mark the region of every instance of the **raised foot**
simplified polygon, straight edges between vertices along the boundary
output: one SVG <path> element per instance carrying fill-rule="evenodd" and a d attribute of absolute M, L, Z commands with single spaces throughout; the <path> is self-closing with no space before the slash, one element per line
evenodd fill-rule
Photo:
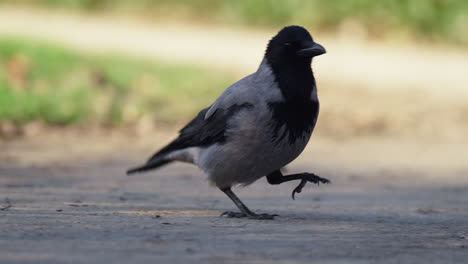
<path fill-rule="evenodd" d="M 330 182 L 330 180 L 318 176 L 312 173 L 303 173 L 301 179 L 302 177 L 301 181 L 297 187 L 293 190 L 292 195 L 292 199 L 295 200 L 295 193 L 301 193 L 301 192 L 303 188 L 306 184 L 307 182 L 311 182 L 316 184 L 318 185 L 321 183 L 325 184 L 329 184 Z"/>
<path fill-rule="evenodd" d="M 256 213 L 247 214 L 239 212 L 235 212 L 227 211 L 228 212 L 224 212 L 219 216 L 223 217 L 234 218 L 244 218 L 260 220 L 273 220 L 275 216 L 279 216 L 275 214 L 254 214 Z"/>

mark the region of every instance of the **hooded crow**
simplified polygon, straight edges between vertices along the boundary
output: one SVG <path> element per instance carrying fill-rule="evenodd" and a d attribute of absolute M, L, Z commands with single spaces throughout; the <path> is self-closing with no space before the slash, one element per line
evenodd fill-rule
<path fill-rule="evenodd" d="M 196 165 L 207 175 L 209 180 L 229 197 L 241 212 L 226 212 L 222 214 L 231 217 L 245 217 L 255 219 L 273 219 L 275 215 L 265 214 L 257 214 L 248 209 L 232 191 L 231 187 L 235 185 L 248 185 L 265 176 L 271 185 L 299 179 L 300 183 L 292 192 L 293 200 L 295 193 L 300 193 L 307 182 L 320 183 L 329 183 L 329 181 L 312 173 L 302 173 L 284 176 L 280 170 L 299 156 L 306 146 L 314 129 L 319 113 L 319 102 L 317 94 L 316 83 L 311 67 L 312 58 L 326 53 L 324 47 L 315 42 L 307 30 L 299 26 L 288 26 L 279 31 L 269 42 L 263 59 L 257 71 L 228 87 L 212 105 L 202 111 L 181 130 L 177 138 L 154 154 L 144 165 L 128 170 L 127 174 L 142 172 L 155 169 L 174 161 L 188 162 Z"/>

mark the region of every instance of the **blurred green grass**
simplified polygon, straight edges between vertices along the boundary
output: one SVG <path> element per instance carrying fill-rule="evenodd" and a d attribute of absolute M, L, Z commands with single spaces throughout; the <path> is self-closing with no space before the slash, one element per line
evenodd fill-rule
<path fill-rule="evenodd" d="M 133 59 L 116 55 L 94 55 L 75 52 L 60 46 L 31 40 L 11 39 L 0 39 L 0 122 L 7 121 L 19 126 L 29 122 L 39 120 L 49 125 L 91 124 L 116 126 L 138 122 L 144 119 L 154 122 L 173 123 L 188 119 L 197 111 L 210 104 L 215 97 L 233 81 L 225 74 L 199 67 Z"/>
<path fill-rule="evenodd" d="M 189 20 L 263 26 L 282 26 L 288 24 L 300 24 L 316 31 L 352 31 L 346 25 L 357 23 L 364 28 L 370 36 L 379 37 L 386 35 L 401 35 L 413 38 L 462 44 L 468 44 L 468 1 L 464 0 L 386 0 L 382 1 L 366 0 L 337 0 L 333 1 L 315 0 L 290 0 L 286 1 L 266 0 L 238 0 L 234 1 L 226 0 L 114 0 L 0 0 L 0 3 L 59 8 L 92 12 L 114 11 L 134 14 L 151 19 L 177 19 L 184 18 Z"/>
<path fill-rule="evenodd" d="M 0 39 L 0 139 L 34 131 L 35 127 L 68 126 L 84 128 L 131 128 L 130 131 L 145 132 L 165 124 L 178 125 L 190 119 L 201 109 L 211 104 L 216 97 L 227 87 L 235 81 L 235 77 L 219 70 L 188 65 L 177 65 L 162 61 L 151 61 L 110 54 L 93 54 L 73 51 L 61 46 L 28 39 Z M 464 138 L 468 132 L 467 119 L 468 108 L 464 101 L 445 101 L 409 91 L 379 92 L 365 87 L 349 85 L 344 89 L 340 84 L 320 82 L 320 97 L 323 103 L 317 132 L 319 136 L 340 140 L 351 137 L 384 136 L 455 139 Z M 382 98 L 394 98 L 391 100 L 382 100 Z M 425 103 L 414 104 L 418 100 Z"/>

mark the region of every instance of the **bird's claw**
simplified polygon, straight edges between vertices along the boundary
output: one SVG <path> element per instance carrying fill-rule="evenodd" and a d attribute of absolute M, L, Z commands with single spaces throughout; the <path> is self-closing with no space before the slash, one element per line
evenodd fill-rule
<path fill-rule="evenodd" d="M 295 200 L 295 193 L 301 193 L 302 190 L 305 185 L 306 185 L 307 181 L 306 179 L 302 179 L 298 186 L 293 190 L 292 195 L 292 199 Z"/>
<path fill-rule="evenodd" d="M 220 217 L 235 218 L 242 218 L 247 217 L 247 215 L 243 213 L 239 212 L 236 212 L 227 211 L 223 212 L 220 216 Z"/>
<path fill-rule="evenodd" d="M 246 218 L 260 220 L 272 220 L 278 215 L 274 214 L 257 214 L 251 213 L 253 214 L 247 214 L 240 212 L 236 212 L 226 211 L 221 214 L 220 217 L 235 218 Z"/>
<path fill-rule="evenodd" d="M 330 183 L 330 180 L 323 178 L 320 177 L 314 174 L 308 173 L 306 173 L 299 184 L 292 192 L 292 199 L 295 200 L 295 194 L 297 193 L 301 193 L 302 190 L 308 181 L 315 183 L 318 185 L 321 183 L 328 184 Z"/>

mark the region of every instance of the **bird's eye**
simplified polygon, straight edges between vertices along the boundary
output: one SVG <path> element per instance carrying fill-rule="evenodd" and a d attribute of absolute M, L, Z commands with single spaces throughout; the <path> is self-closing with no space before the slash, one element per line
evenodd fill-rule
<path fill-rule="evenodd" d="M 293 43 L 290 42 L 287 42 L 283 45 L 288 46 L 289 46 Z"/>

